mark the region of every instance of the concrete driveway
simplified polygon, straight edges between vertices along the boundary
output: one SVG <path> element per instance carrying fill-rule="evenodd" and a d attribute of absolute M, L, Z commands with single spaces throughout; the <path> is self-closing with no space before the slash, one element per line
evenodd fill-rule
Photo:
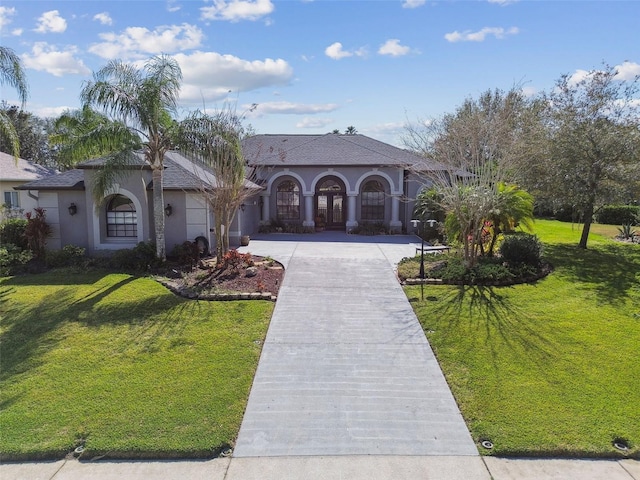
<path fill-rule="evenodd" d="M 382 236 L 368 237 L 325 232 L 317 235 L 271 235 L 254 239 L 243 250 L 259 255 L 268 255 L 284 264 L 287 268 L 271 322 L 233 457 L 320 455 L 479 455 L 437 362 L 413 311 L 395 276 L 393 267 L 401 258 L 415 254 L 416 236 Z"/>

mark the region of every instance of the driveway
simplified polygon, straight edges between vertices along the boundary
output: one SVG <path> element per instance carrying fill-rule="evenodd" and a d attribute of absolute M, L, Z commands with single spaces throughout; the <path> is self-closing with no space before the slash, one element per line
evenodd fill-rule
<path fill-rule="evenodd" d="M 268 255 L 284 264 L 287 269 L 267 335 L 233 457 L 347 455 L 390 455 L 477 456 L 478 452 L 418 321 L 394 273 L 393 267 L 401 258 L 415 254 L 416 236 L 387 236 L 365 237 L 332 232 L 314 235 L 268 235 L 252 239 L 250 245 L 241 249 L 257 255 Z"/>

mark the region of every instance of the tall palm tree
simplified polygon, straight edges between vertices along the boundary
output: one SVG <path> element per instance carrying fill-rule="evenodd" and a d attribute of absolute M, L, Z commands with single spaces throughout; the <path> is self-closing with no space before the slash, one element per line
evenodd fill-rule
<path fill-rule="evenodd" d="M 8 84 L 16 89 L 22 106 L 25 105 L 28 95 L 28 87 L 22 63 L 20 59 L 13 50 L 7 47 L 0 46 L 0 85 Z M 17 158 L 20 152 L 20 145 L 18 135 L 10 119 L 4 111 L 0 111 L 0 135 L 5 136 L 11 146 L 12 154 Z"/>
<path fill-rule="evenodd" d="M 171 133 L 175 123 L 170 114 L 175 112 L 182 79 L 182 74 L 178 63 L 171 57 L 163 55 L 152 58 L 139 68 L 118 60 L 111 62 L 94 74 L 93 79 L 85 84 L 81 93 L 81 99 L 84 105 L 94 107 L 103 111 L 115 121 L 114 126 L 123 125 L 140 141 L 145 159 L 152 169 L 153 189 L 153 211 L 156 249 L 157 257 L 163 261 L 166 257 L 164 226 L 163 174 L 165 153 L 171 146 Z M 103 181 L 94 186 L 94 196 L 107 190 L 118 166 L 125 162 L 132 160 L 136 143 L 129 140 L 122 134 L 123 148 L 108 157 L 105 167 L 102 171 Z M 94 141 L 105 141 L 104 136 L 95 134 Z"/>

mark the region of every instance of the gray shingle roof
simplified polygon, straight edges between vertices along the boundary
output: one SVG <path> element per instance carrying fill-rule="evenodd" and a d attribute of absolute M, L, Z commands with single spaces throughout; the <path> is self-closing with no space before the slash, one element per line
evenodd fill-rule
<path fill-rule="evenodd" d="M 31 181 L 53 175 L 57 172 L 55 169 L 42 166 L 20 158 L 16 161 L 15 157 L 9 154 L 0 151 L 0 178 L 5 181 Z"/>
<path fill-rule="evenodd" d="M 73 169 L 64 172 L 24 184 L 15 188 L 21 190 L 84 190 L 84 172 L 79 169 Z"/>
<path fill-rule="evenodd" d="M 245 157 L 250 165 L 287 166 L 397 166 L 401 167 L 425 163 L 425 159 L 413 153 L 359 134 L 352 135 L 331 133 L 320 135 L 255 135 L 244 140 L 243 145 Z"/>

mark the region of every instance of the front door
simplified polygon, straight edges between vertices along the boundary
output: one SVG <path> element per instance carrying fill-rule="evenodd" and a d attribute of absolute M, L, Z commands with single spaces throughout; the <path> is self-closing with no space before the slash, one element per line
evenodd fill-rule
<path fill-rule="evenodd" d="M 316 200 L 316 223 L 324 221 L 326 228 L 333 229 L 345 228 L 345 203 L 346 191 L 340 180 L 334 177 L 329 177 L 320 183 L 317 189 Z"/>

